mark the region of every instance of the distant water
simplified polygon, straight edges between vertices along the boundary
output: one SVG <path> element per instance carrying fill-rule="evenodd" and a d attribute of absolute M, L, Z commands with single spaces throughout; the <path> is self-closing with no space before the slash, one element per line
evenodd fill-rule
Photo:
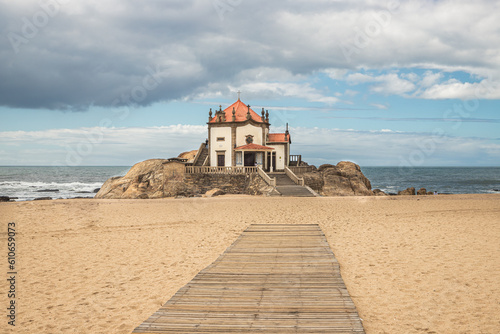
<path fill-rule="evenodd" d="M 131 168 L 128 166 L 120 167 L 0 167 L 0 196 L 18 197 L 17 201 L 24 200 L 30 200 L 40 197 L 64 198 L 87 197 L 93 197 L 95 189 L 100 188 L 107 179 L 113 176 L 123 176 Z M 409 168 L 387 167 L 361 167 L 363 173 L 370 179 L 373 189 L 378 188 L 388 193 L 395 193 L 408 187 L 425 188 L 429 191 L 437 191 L 441 193 L 500 193 L 500 167 L 425 167 Z"/>
<path fill-rule="evenodd" d="M 92 197 L 95 195 L 93 191 L 98 188 L 109 178 L 113 176 L 123 176 L 131 167 L 0 167 L 0 196 L 18 197 L 17 201 L 26 200 L 30 200 L 41 197 L 51 197 L 55 199 L 61 198 Z"/>
<path fill-rule="evenodd" d="M 460 194 L 477 193 L 500 193 L 500 167 L 397 167 L 361 167 L 362 172 L 371 181 L 372 189 L 380 189 L 387 193 L 396 193 L 409 187 L 415 187 L 416 189 L 425 188 L 429 191 L 436 191 L 439 193 Z"/>

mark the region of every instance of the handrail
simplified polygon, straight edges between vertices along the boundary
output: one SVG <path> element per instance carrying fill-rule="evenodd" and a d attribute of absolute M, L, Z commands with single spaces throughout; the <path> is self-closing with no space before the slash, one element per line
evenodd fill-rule
<path fill-rule="evenodd" d="M 188 174 L 238 174 L 257 173 L 257 167 L 238 166 L 234 167 L 222 167 L 200 166 L 186 166 L 184 171 Z"/>
<path fill-rule="evenodd" d="M 288 168 L 293 172 L 296 174 L 300 174 L 309 172 L 313 172 L 314 171 L 314 167 L 312 166 L 289 166 Z"/>
<path fill-rule="evenodd" d="M 285 172 L 288 177 L 296 184 L 302 186 L 304 186 L 304 179 L 302 178 L 297 177 L 286 165 L 285 167 Z"/>
<path fill-rule="evenodd" d="M 202 143 L 199 148 L 198 151 L 193 160 L 193 165 L 195 165 L 201 154 L 202 150 L 206 147 L 206 143 Z"/>
<path fill-rule="evenodd" d="M 260 165 L 257 169 L 258 173 L 264 180 L 267 184 L 271 186 L 276 187 L 276 177 L 272 178 L 263 170 L 261 166 Z"/>

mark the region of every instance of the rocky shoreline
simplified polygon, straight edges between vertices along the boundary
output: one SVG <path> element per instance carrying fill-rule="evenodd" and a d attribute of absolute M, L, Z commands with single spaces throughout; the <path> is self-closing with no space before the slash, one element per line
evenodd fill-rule
<path fill-rule="evenodd" d="M 29 200 L 39 201 L 57 199 L 90 199 L 94 198 L 121 199 L 139 199 L 172 197 L 176 198 L 197 197 L 210 197 L 228 194 L 273 195 L 274 188 L 269 186 L 258 174 L 187 174 L 183 163 L 170 159 L 151 159 L 135 164 L 124 177 L 113 177 L 107 180 L 102 186 L 91 191 L 74 191 L 75 196 L 63 198 L 54 196 L 58 194 L 61 190 L 51 188 L 36 190 L 41 196 Z M 413 196 L 438 195 L 437 191 L 429 191 L 425 188 L 416 189 L 412 187 L 393 193 L 387 193 L 379 189 L 372 189 L 370 180 L 363 174 L 360 167 L 352 162 L 342 161 L 336 165 L 324 164 L 318 167 L 312 166 L 312 171 L 298 175 L 304 179 L 305 185 L 321 196 Z M 18 197 L 0 196 L 0 202 L 10 202 L 17 201 Z"/>
<path fill-rule="evenodd" d="M 186 174 L 184 164 L 176 161 L 161 159 L 150 159 L 134 165 L 124 177 L 114 177 L 107 180 L 96 195 L 96 199 L 137 199 L 176 197 L 209 197 L 226 194 L 272 195 L 275 188 L 268 186 L 258 174 Z M 313 166 L 312 171 L 298 175 L 303 178 L 305 184 L 321 196 L 389 196 L 380 189 L 372 190 L 370 181 L 365 176 L 357 164 L 343 160 L 336 165 L 324 164 L 317 168 Z M 408 189 L 399 193 L 399 195 L 411 195 Z M 417 192 L 422 195 L 422 189 Z"/>

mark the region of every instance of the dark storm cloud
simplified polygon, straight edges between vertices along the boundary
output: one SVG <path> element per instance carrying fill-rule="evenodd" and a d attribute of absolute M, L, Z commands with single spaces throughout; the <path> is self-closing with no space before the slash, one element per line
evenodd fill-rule
<path fill-rule="evenodd" d="M 308 74 L 328 68 L 389 67 L 397 62 L 401 65 L 424 63 L 487 67 L 493 58 L 477 57 L 485 51 L 496 52 L 496 37 L 485 33 L 493 23 L 486 21 L 475 31 L 468 23 L 468 18 L 488 16 L 490 10 L 460 11 L 453 19 L 461 25 L 448 25 L 448 30 L 440 36 L 434 26 L 446 23 L 446 17 L 438 22 L 419 23 L 423 12 L 433 12 L 432 3 L 415 1 L 400 9 L 398 0 L 394 12 L 388 12 L 386 6 L 375 5 L 371 2 L 350 2 L 290 0 L 277 2 L 254 0 L 115 1 L 87 1 L 55 0 L 6 2 L 2 0 L 0 4 L 0 90 L 0 105 L 16 108 L 38 108 L 84 110 L 93 105 L 106 107 L 133 103 L 145 105 L 160 101 L 187 98 L 212 90 L 223 91 L 232 86 L 256 79 L 251 77 L 242 78 L 241 72 L 258 68 L 280 69 L 295 75 Z M 377 13 L 390 13 L 379 26 L 385 29 L 360 46 L 358 33 L 369 28 Z M 474 41 L 469 49 L 459 41 L 473 41 L 478 34 L 482 34 L 481 43 Z M 463 26 L 467 26 L 473 33 L 464 33 Z"/>

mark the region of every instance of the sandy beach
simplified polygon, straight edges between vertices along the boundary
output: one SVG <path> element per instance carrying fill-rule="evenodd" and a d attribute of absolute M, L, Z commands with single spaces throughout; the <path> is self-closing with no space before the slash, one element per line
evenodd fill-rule
<path fill-rule="evenodd" d="M 1 245 L 6 258 L 7 222 L 15 222 L 17 234 L 17 317 L 15 329 L 7 325 L 6 317 L 2 316 L 1 332 L 30 333 L 129 333 L 153 313 L 201 270 L 212 262 L 252 223 L 319 223 L 341 265 L 342 276 L 357 308 L 367 333 L 500 333 L 500 195 L 440 195 L 436 196 L 297 198 L 226 196 L 211 198 L 140 200 L 63 200 L 10 203 L 0 203 Z M 7 313 L 7 280 L 1 280 L 2 308 Z"/>

